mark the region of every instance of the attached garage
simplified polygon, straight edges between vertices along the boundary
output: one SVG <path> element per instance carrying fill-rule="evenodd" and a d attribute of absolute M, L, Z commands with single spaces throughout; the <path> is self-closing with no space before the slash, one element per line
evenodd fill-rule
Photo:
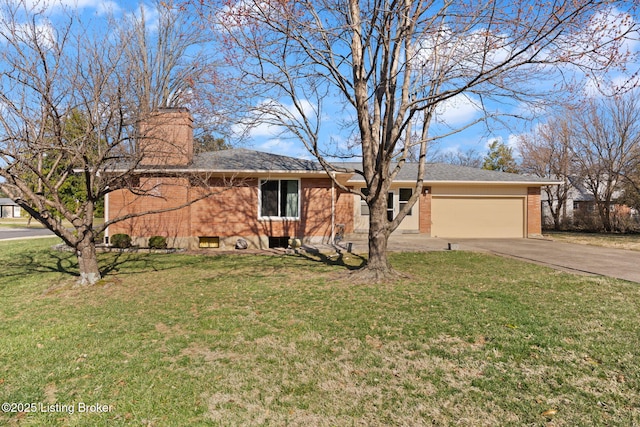
<path fill-rule="evenodd" d="M 437 196 L 432 196 L 431 216 L 432 222 L 431 235 L 435 237 L 464 238 L 519 238 L 526 237 L 526 197 L 472 196 Z"/>
<path fill-rule="evenodd" d="M 550 179 L 441 163 L 428 163 L 423 174 L 423 188 L 410 216 L 406 217 L 394 233 L 416 233 L 427 237 L 450 238 L 527 238 L 541 235 L 541 186 L 556 185 L 560 183 Z M 397 214 L 403 198 L 415 186 L 418 173 L 418 164 L 407 163 L 398 174 L 389 191 L 388 206 L 388 213 Z M 366 204 L 358 196 L 354 196 L 353 207 L 353 231 L 357 233 L 367 232 L 369 219 Z M 344 185 L 363 189 L 364 181 L 361 175 L 355 174 Z M 361 163 L 345 163 L 341 165 L 346 169 L 361 170 Z"/>

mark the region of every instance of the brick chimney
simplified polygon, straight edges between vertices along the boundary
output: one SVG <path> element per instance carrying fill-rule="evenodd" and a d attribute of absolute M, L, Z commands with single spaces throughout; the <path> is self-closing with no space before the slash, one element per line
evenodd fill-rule
<path fill-rule="evenodd" d="M 139 125 L 138 149 L 141 156 L 140 166 L 188 166 L 193 159 L 193 120 L 187 108 L 163 108 L 151 113 L 149 117 L 141 121 Z"/>

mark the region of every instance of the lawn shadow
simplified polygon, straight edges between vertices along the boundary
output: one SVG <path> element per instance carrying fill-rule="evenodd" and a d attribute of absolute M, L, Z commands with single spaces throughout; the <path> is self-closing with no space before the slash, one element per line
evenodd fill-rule
<path fill-rule="evenodd" d="M 3 268 L 3 278 L 18 277 L 23 277 L 29 275 L 48 273 L 60 273 L 75 277 L 79 277 L 78 266 L 77 259 L 73 253 L 53 251 L 48 251 L 37 254 L 20 252 L 12 257 L 10 261 L 5 264 Z"/>
<path fill-rule="evenodd" d="M 58 273 L 75 278 L 80 278 L 77 255 L 74 250 L 48 249 L 36 252 L 20 251 L 14 254 L 3 263 L 2 279 L 9 280 L 44 274 Z M 98 260 L 99 270 L 102 277 L 115 274 L 128 275 L 142 273 L 146 271 L 161 271 L 184 267 L 199 262 L 195 260 L 191 260 L 186 257 L 177 257 L 172 253 L 170 258 L 155 254 L 145 254 L 133 252 L 112 252 L 108 254 L 98 254 Z"/>
<path fill-rule="evenodd" d="M 303 247 L 303 250 L 297 251 L 297 255 L 310 261 L 322 263 L 329 266 L 339 266 L 351 271 L 359 270 L 365 266 L 367 262 L 367 258 L 361 255 L 349 252 L 346 252 L 355 259 L 357 264 L 349 263 L 345 262 L 345 251 L 343 250 L 337 249 L 336 253 L 330 254 L 326 254 L 315 248 L 311 247 Z"/>
<path fill-rule="evenodd" d="M 142 273 L 150 271 L 164 271 L 184 267 L 198 263 L 198 259 L 192 259 L 174 253 L 164 254 L 153 254 L 121 251 L 123 252 L 113 252 L 99 256 L 100 270 L 103 277 L 112 274 L 129 275 Z"/>

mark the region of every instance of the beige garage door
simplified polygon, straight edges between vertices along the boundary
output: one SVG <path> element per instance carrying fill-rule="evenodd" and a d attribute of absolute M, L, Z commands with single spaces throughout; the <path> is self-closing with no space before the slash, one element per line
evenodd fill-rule
<path fill-rule="evenodd" d="M 484 197 L 457 197 L 432 196 L 432 236 L 437 237 L 482 238 L 524 238 L 524 223 L 525 219 L 524 210 L 525 202 L 524 198 Z"/>

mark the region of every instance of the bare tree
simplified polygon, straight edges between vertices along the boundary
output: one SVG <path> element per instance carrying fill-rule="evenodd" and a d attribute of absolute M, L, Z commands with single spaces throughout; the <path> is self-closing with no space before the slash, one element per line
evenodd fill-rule
<path fill-rule="evenodd" d="M 613 231 L 612 216 L 612 205 L 616 191 L 620 190 L 625 177 L 631 177 L 640 163 L 640 123 L 638 119 L 640 112 L 640 94 L 636 91 L 608 98 L 592 99 L 584 103 L 584 107 L 577 111 L 574 119 L 577 138 L 572 147 L 574 154 L 573 158 L 580 176 L 588 190 L 592 193 L 604 230 L 608 232 Z"/>
<path fill-rule="evenodd" d="M 481 154 L 474 149 L 471 148 L 465 151 L 449 151 L 441 153 L 437 153 L 429 159 L 431 161 L 455 165 L 477 168 L 481 168 L 483 164 L 483 158 Z"/>
<path fill-rule="evenodd" d="M 100 277 L 94 240 L 109 225 L 125 218 L 113 218 L 101 225 L 94 224 L 95 207 L 107 193 L 130 186 L 133 180 L 132 172 L 141 159 L 141 153 L 136 149 L 138 124 L 162 97 L 153 95 L 156 90 L 163 91 L 166 86 L 152 84 L 147 89 L 152 103 L 141 108 L 140 99 L 129 92 L 141 79 L 140 70 L 131 64 L 127 55 L 136 39 L 118 37 L 126 32 L 117 30 L 101 36 L 89 25 L 83 26 L 76 10 L 51 11 L 40 6 L 6 0 L 0 8 L 0 169 L 0 187 L 30 215 L 51 230 L 77 252 L 81 284 L 94 284 Z M 77 187 L 78 201 L 71 206 L 61 198 L 60 189 L 71 181 Z M 164 79 L 176 78 L 167 64 Z"/>
<path fill-rule="evenodd" d="M 567 217 L 566 212 L 566 205 L 569 191 L 571 187 L 569 179 L 572 174 L 573 158 L 572 144 L 575 138 L 575 134 L 568 117 L 553 118 L 544 124 L 539 125 L 533 132 L 521 135 L 518 141 L 518 147 L 522 157 L 521 167 L 523 172 L 557 180 L 562 184 L 542 187 L 546 195 L 546 201 L 554 222 L 554 228 L 558 230 L 566 226 Z"/>
<path fill-rule="evenodd" d="M 512 1 L 434 2 L 426 0 L 303 0 L 294 2 L 280 1 L 244 0 L 224 3 L 216 8 L 205 2 L 204 7 L 226 43 L 227 62 L 242 76 L 244 100 L 252 102 L 252 118 L 281 128 L 299 139 L 330 173 L 334 170 L 319 134 L 326 104 L 337 100 L 353 118 L 353 127 L 362 160 L 362 168 L 356 171 L 366 182 L 366 191 L 346 187 L 338 181 L 336 185 L 361 197 L 370 207 L 368 264 L 360 274 L 367 280 L 383 280 L 394 276 L 386 255 L 387 240 L 422 194 L 427 144 L 436 139 L 460 131 L 470 123 L 455 128 L 437 127 L 439 108 L 455 99 L 469 100 L 484 108 L 487 116 L 495 113 L 486 107 L 491 100 L 508 102 L 521 101 L 560 90 L 549 83 L 558 68 L 570 63 L 574 66 L 565 73 L 597 73 L 615 65 L 620 58 L 618 52 L 627 34 L 637 30 L 628 13 L 630 2 L 581 1 L 575 2 Z M 387 219 L 387 195 L 391 184 L 413 151 L 418 153 L 416 184 L 411 198 L 392 220 Z M 629 25 L 610 27 L 609 18 L 625 20 Z"/>

